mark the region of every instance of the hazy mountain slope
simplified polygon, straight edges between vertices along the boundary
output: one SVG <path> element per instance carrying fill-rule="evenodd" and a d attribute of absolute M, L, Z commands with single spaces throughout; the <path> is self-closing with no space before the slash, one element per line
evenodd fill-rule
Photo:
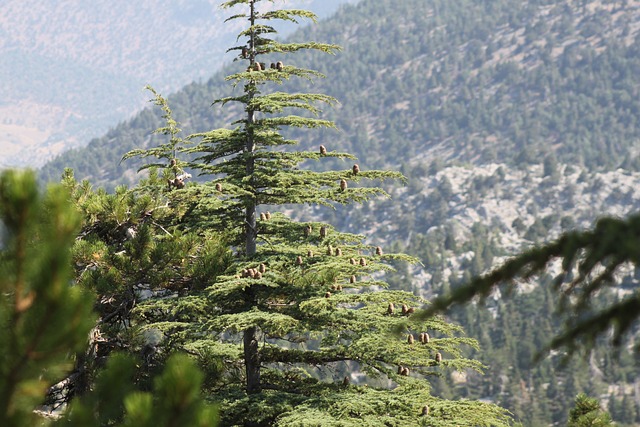
<path fill-rule="evenodd" d="M 223 54 L 235 38 L 234 24 L 222 25 L 227 13 L 219 9 L 217 0 L 142 0 L 133 2 L 117 0 L 46 2 L 30 0 L 5 0 L 0 17 L 0 105 L 0 167 L 12 165 L 36 166 L 67 149 L 85 145 L 90 138 L 104 134 L 108 127 L 128 117 L 143 106 L 148 96 L 141 91 L 145 84 L 151 83 L 162 91 L 176 90 L 189 82 L 209 76 L 231 57 Z M 339 4 L 355 0 L 296 0 L 291 3 L 297 6 L 312 6 L 322 17 L 334 11 Z"/>
<path fill-rule="evenodd" d="M 640 57 L 636 40 L 640 19 L 639 2 L 511 1 L 506 0 L 486 2 L 457 0 L 453 1 L 408 2 L 376 1 L 363 3 L 357 12 L 369 18 L 363 23 L 343 17 L 335 25 L 344 28 L 341 34 L 346 47 L 345 54 L 329 65 L 332 78 L 326 87 L 339 96 L 344 106 L 338 114 L 344 127 L 354 133 L 363 156 L 377 148 L 393 160 L 438 156 L 477 163 L 489 161 L 535 162 L 538 154 L 556 150 L 560 159 L 594 167 L 613 166 L 624 159 L 628 150 L 637 151 L 638 136 L 637 115 L 640 111 L 637 94 L 640 81 L 637 73 Z M 327 26 L 310 31 L 332 31 Z"/>
<path fill-rule="evenodd" d="M 488 2 L 461 0 L 402 1 L 368 0 L 348 8 L 320 25 L 307 27 L 292 37 L 299 40 L 314 39 L 342 44 L 345 51 L 333 58 L 319 61 L 313 56 L 292 58 L 295 63 L 312 64 L 328 74 L 328 79 L 316 82 L 312 89 L 337 96 L 342 104 L 325 115 L 336 120 L 343 133 L 324 133 L 307 141 L 311 144 L 331 144 L 334 138 L 361 157 L 361 162 L 372 166 L 396 165 L 415 158 L 455 160 L 476 163 L 503 161 L 511 164 L 541 162 L 541 156 L 555 150 L 559 160 L 594 168 L 634 166 L 639 141 L 640 85 L 640 44 L 635 42 L 640 23 L 640 2 L 587 2 L 585 8 L 572 1 L 533 1 L 499 0 Z M 224 125 L 225 121 L 216 120 L 218 112 L 210 108 L 210 99 L 232 92 L 222 77 L 233 69 L 227 67 L 206 84 L 196 84 L 176 94 L 171 103 L 188 132 Z M 131 144 L 131 133 L 137 134 L 135 144 L 141 144 L 157 123 L 145 122 L 142 128 L 134 128 L 139 119 L 114 129 L 108 138 L 113 156 L 99 164 L 105 179 L 121 180 L 124 170 L 115 166 L 119 157 Z M 88 157 L 79 152 L 56 161 L 45 169 L 48 177 L 57 177 L 63 164 L 73 166 L 84 176 L 99 176 L 82 162 Z M 105 147 L 104 139 L 94 141 L 87 154 Z M 288 89 L 297 90 L 306 83 L 301 83 Z"/>

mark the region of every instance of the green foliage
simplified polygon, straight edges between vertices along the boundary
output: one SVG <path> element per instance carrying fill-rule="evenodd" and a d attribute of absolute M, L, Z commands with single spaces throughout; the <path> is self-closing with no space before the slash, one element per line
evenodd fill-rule
<path fill-rule="evenodd" d="M 72 404 L 68 416 L 61 419 L 53 426 L 78 427 L 117 425 L 125 427 L 154 427 L 190 426 L 209 427 L 217 426 L 217 412 L 214 407 L 204 402 L 200 392 L 203 376 L 193 361 L 185 355 L 174 355 L 168 359 L 161 374 L 154 379 L 153 389 L 145 392 L 135 390 L 136 362 L 125 355 L 114 355 L 109 360 L 106 367 L 97 378 L 94 390 Z"/>
<path fill-rule="evenodd" d="M 58 410 L 58 422 L 38 416 L 35 409 L 47 401 L 63 404 L 68 397 L 63 394 L 74 388 L 77 394 L 82 392 L 79 379 L 83 374 L 77 369 L 83 359 L 88 335 L 92 335 L 91 345 L 96 346 L 100 335 L 92 310 L 94 299 L 91 293 L 72 283 L 72 249 L 82 218 L 69 201 L 69 192 L 61 185 L 49 187 L 45 194 L 39 193 L 34 173 L 7 171 L 0 176 L 0 223 L 3 231 L 0 257 L 0 425 L 10 427 L 42 425 L 93 426 L 119 425 L 130 426 L 176 426 L 180 425 L 215 426 L 217 418 L 216 410 L 203 402 L 200 392 L 203 375 L 187 356 L 174 356 L 169 359 L 161 375 L 155 377 L 153 392 L 137 392 L 134 385 L 139 374 L 135 360 L 122 356 L 113 356 L 98 377 L 91 392 L 76 400 L 69 411 L 61 415 L 59 407 L 49 406 Z M 74 197 L 89 195 L 76 187 Z M 69 174 L 64 181 L 69 186 L 72 180 Z M 79 246 L 88 246 L 89 242 L 80 240 Z M 68 390 L 63 384 L 74 384 Z"/>
<path fill-rule="evenodd" d="M 72 197 L 84 216 L 81 235 L 72 249 L 78 284 L 101 295 L 95 307 L 101 317 L 100 329 L 104 340 L 95 344 L 107 353 L 116 348 L 136 352 L 151 348 L 157 339 L 166 340 L 167 351 L 173 349 L 171 335 L 178 325 L 197 319 L 206 309 L 206 305 L 188 300 L 175 304 L 175 300 L 165 298 L 200 292 L 227 270 L 231 257 L 226 238 L 208 229 L 208 222 L 194 225 L 192 218 L 185 220 L 188 212 L 197 212 L 198 199 L 186 199 L 184 194 L 190 194 L 191 190 L 169 191 L 152 168 L 149 177 L 133 190 L 119 188 L 114 195 L 101 191 L 93 192 L 88 182 L 77 183 L 69 171 L 64 180 L 65 184 L 71 191 Z M 145 313 L 140 322 L 132 322 L 133 313 L 138 305 L 151 297 L 167 303 L 163 313 L 164 328 L 150 332 L 143 327 L 145 321 L 155 321 L 157 312 Z M 165 356 L 154 353 L 154 357 L 145 360 L 142 369 L 148 375 Z M 160 338 L 151 339 L 149 334 L 159 334 Z"/>
<path fill-rule="evenodd" d="M 153 101 L 155 105 L 160 106 L 164 113 L 162 117 L 165 122 L 165 126 L 159 128 L 154 131 L 155 134 L 160 134 L 170 136 L 170 140 L 166 143 L 148 150 L 137 149 L 129 152 L 122 157 L 122 160 L 126 160 L 132 157 L 137 156 L 146 157 L 151 156 L 164 160 L 169 163 L 169 169 L 174 173 L 174 177 L 178 175 L 182 170 L 182 166 L 176 157 L 177 149 L 185 142 L 178 135 L 181 131 L 179 124 L 174 118 L 166 100 L 150 86 L 148 84 L 145 88 L 153 93 L 154 97 Z M 138 169 L 138 171 L 154 167 L 162 167 L 166 164 L 146 164 Z"/>
<path fill-rule="evenodd" d="M 461 347 L 478 348 L 475 341 L 461 336 L 461 329 L 436 318 L 417 322 L 411 313 L 427 302 L 408 292 L 384 290 L 389 286 L 379 278 L 394 263 L 416 261 L 411 257 L 365 243 L 365 236 L 344 233 L 323 222 L 296 222 L 283 213 L 266 211 L 301 203 L 335 207 L 387 195 L 383 190 L 364 183 L 403 178 L 401 174 L 353 165 L 345 170 L 314 171 L 302 168 L 310 162 L 355 160 L 351 154 L 323 147 L 313 151 L 298 148 L 298 141 L 282 135 L 289 129 L 334 129 L 334 122 L 317 117 L 321 112 L 318 104 L 336 104 L 332 96 L 269 91 L 270 86 L 323 76 L 317 72 L 290 65 L 286 55 L 305 49 L 332 53 L 338 46 L 315 43 L 282 43 L 271 37 L 277 31 L 261 21 L 314 16 L 308 12 L 294 11 L 256 12 L 257 0 L 224 2 L 223 7 L 244 5 L 246 13 L 231 17 L 248 19 L 248 27 L 239 33 L 240 45 L 231 48 L 248 67 L 227 77 L 243 94 L 219 99 L 213 104 L 241 116 L 227 128 L 197 133 L 186 138 L 196 143 L 190 147 L 178 147 L 176 157 L 188 158 L 184 168 L 211 177 L 211 181 L 174 189 L 143 186 L 161 199 L 169 198 L 169 206 L 185 213 L 165 228 L 172 237 L 180 230 L 197 231 L 200 238 L 220 233 L 229 238 L 233 254 L 222 273 L 202 281 L 197 289 L 181 287 L 172 299 L 157 295 L 135 304 L 130 321 L 143 333 L 157 332 L 163 337 L 155 346 L 161 354 L 177 349 L 187 350 L 206 365 L 216 380 L 204 380 L 211 398 L 221 402 L 222 425 L 350 425 L 365 422 L 369 425 L 403 425 L 419 423 L 433 425 L 507 425 L 510 421 L 506 411 L 494 405 L 468 401 L 452 401 L 431 396 L 428 378 L 441 375 L 446 370 L 481 370 L 483 365 L 464 356 Z M 162 156 L 164 151 L 136 150 L 124 156 Z M 137 259 L 136 236 L 124 257 Z M 148 269 L 134 280 L 147 283 L 146 274 L 158 274 Z M 161 237 L 148 234 L 147 246 Z M 301 108 L 305 114 L 293 115 L 287 110 Z M 258 65 L 263 58 L 273 63 L 272 67 Z M 187 266 L 172 270 L 185 275 Z M 173 120 L 167 106 L 164 119 Z M 92 277 L 87 284 L 98 282 L 98 277 Z M 153 169 L 168 167 L 158 162 Z"/>
<path fill-rule="evenodd" d="M 588 426 L 597 427 L 614 425 L 608 413 L 602 410 L 597 399 L 593 398 L 589 398 L 586 394 L 582 393 L 575 398 L 575 407 L 570 411 L 569 418 L 567 425 L 570 427 L 579 427 Z"/>
<path fill-rule="evenodd" d="M 530 249 L 511 259 L 489 273 L 476 277 L 468 284 L 457 289 L 451 294 L 438 299 L 420 317 L 425 318 L 454 304 L 462 304 L 478 296 L 485 298 L 496 288 L 501 287 L 509 293 L 513 290 L 519 280 L 528 280 L 545 272 L 552 260 L 561 260 L 562 271 L 555 279 L 553 286 L 558 296 L 558 309 L 575 314 L 568 318 L 563 330 L 552 339 L 539 355 L 549 350 L 565 347 L 571 352 L 581 348 L 592 349 L 598 337 L 603 336 L 612 330 L 611 342 L 617 346 L 621 345 L 624 337 L 637 320 L 640 307 L 640 298 L 637 291 L 633 291 L 602 308 L 594 307 L 592 302 L 596 294 L 614 286 L 619 286 L 615 280 L 615 273 L 626 264 L 638 265 L 640 261 L 635 237 L 640 231 L 640 217 L 636 214 L 623 219 L 613 218 L 601 218 L 592 230 L 567 232 L 555 241 Z"/>
<path fill-rule="evenodd" d="M 91 295 L 69 283 L 71 275 L 69 250 L 79 225 L 79 215 L 67 202 L 68 194 L 61 186 L 51 186 L 44 195 L 39 192 L 34 173 L 28 172 L 4 171 L 0 177 L 0 222 L 3 226 L 2 245 L 0 249 L 0 424 L 7 427 L 32 425 L 36 424 L 35 407 L 42 403 L 49 386 L 63 378 L 73 365 L 72 357 L 74 352 L 82 350 L 94 321 L 91 311 Z"/>

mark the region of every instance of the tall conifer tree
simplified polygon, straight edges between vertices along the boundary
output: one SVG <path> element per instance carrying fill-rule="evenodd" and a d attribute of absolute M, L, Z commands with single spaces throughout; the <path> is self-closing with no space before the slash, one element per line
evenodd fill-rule
<path fill-rule="evenodd" d="M 304 233 L 303 229 L 313 224 L 294 224 L 280 215 L 269 225 L 260 223 L 257 219 L 258 207 L 263 206 L 302 203 L 327 204 L 331 202 L 347 203 L 356 200 L 362 200 L 383 193 L 379 188 L 348 188 L 348 182 L 364 179 L 401 178 L 399 173 L 379 171 L 360 172 L 356 165 L 345 171 L 314 172 L 299 170 L 298 165 L 307 160 L 329 157 L 353 159 L 349 154 L 319 148 L 317 152 L 309 152 L 280 149 L 298 143 L 284 138 L 280 131 L 284 127 L 309 128 L 333 128 L 333 123 L 319 118 L 279 114 L 291 109 L 302 109 L 317 115 L 320 111 L 316 105 L 320 103 L 331 104 L 337 102 L 331 97 L 320 94 L 273 92 L 267 93 L 269 83 L 281 84 L 294 77 L 308 78 L 323 77 L 319 72 L 289 65 L 285 55 L 308 48 L 333 54 L 339 46 L 312 42 L 302 43 L 281 43 L 272 38 L 276 31 L 269 23 L 274 20 L 296 21 L 301 18 L 315 19 L 315 15 L 305 10 L 285 10 L 259 11 L 259 0 L 224 2 L 222 8 L 244 5 L 249 9 L 230 18 L 248 20 L 249 26 L 240 33 L 238 39 L 246 42 L 230 49 L 239 53 L 238 59 L 246 61 L 247 68 L 228 77 L 236 86 L 242 85 L 243 91 L 240 96 L 217 99 L 216 103 L 225 104 L 236 101 L 242 105 L 246 116 L 233 123 L 238 126 L 233 129 L 219 129 L 202 134 L 202 143 L 189 152 L 200 154 L 194 168 L 216 176 L 214 182 L 222 187 L 225 201 L 216 215 L 225 218 L 223 224 L 238 232 L 244 245 L 244 256 L 247 261 L 258 259 L 267 266 L 282 261 L 282 253 L 288 253 L 292 260 L 301 254 L 293 241 Z M 262 326 L 253 323 L 243 330 L 243 335 L 248 394 L 261 391 L 259 342 Z M 268 296 L 256 293 L 267 287 L 237 283 L 244 289 L 240 306 L 262 309 L 260 300 Z M 264 246 L 270 250 L 268 255 L 258 248 L 258 239 L 267 236 L 272 238 L 285 237 L 282 249 L 274 251 L 272 245 Z M 331 248 L 330 239 L 322 238 L 322 242 Z M 322 226 L 316 224 L 316 234 Z M 268 218 L 267 212 L 263 212 L 264 220 Z"/>
<path fill-rule="evenodd" d="M 228 272 L 196 287 L 204 290 L 173 299 L 152 299 L 137 307 L 138 319 L 147 323 L 146 329 L 157 329 L 208 364 L 224 366 L 216 384 L 209 384 L 213 399 L 221 401 L 222 425 L 270 426 L 305 425 L 508 425 L 509 419 L 504 410 L 493 405 L 472 401 L 451 402 L 431 396 L 427 376 L 440 374 L 445 369 L 481 369 L 480 363 L 462 357 L 460 345 L 477 346 L 473 340 L 456 336 L 462 331 L 438 318 L 415 322 L 411 313 L 426 302 L 410 293 L 385 290 L 388 285 L 380 280 L 390 261 L 414 261 L 406 255 L 385 253 L 381 248 L 363 242 L 365 237 L 341 232 L 322 222 L 295 222 L 282 212 L 275 212 L 279 206 L 294 204 L 342 205 L 387 195 L 382 189 L 360 184 L 367 180 L 403 179 L 397 172 L 367 170 L 353 163 L 354 156 L 337 151 L 333 144 L 310 151 L 297 149 L 298 141 L 285 137 L 286 129 L 334 128 L 334 123 L 319 118 L 319 104 L 333 105 L 336 101 L 327 95 L 273 91 L 269 88 L 296 78 L 311 79 L 323 77 L 320 73 L 293 65 L 290 54 L 309 49 L 335 54 L 339 46 L 314 42 L 284 43 L 275 40 L 274 19 L 295 22 L 304 17 L 315 21 L 315 15 L 305 10 L 271 10 L 262 6 L 274 1 L 235 0 L 222 3 L 222 8 L 241 8 L 230 20 L 243 20 L 249 24 L 239 35 L 240 45 L 231 48 L 243 65 L 227 78 L 241 94 L 216 100 L 214 104 L 232 106 L 231 112 L 240 114 L 231 126 L 188 137 L 200 140 L 194 147 L 177 149 L 196 159 L 188 164 L 172 158 L 164 166 L 166 172 L 178 164 L 212 178 L 208 183 L 175 188 L 170 181 L 166 191 L 178 211 L 175 228 L 219 230 L 229 234 L 236 256 Z M 309 162 L 328 158 L 350 160 L 345 170 L 315 171 L 302 168 Z M 168 150 L 137 150 L 126 155 L 166 157 Z"/>

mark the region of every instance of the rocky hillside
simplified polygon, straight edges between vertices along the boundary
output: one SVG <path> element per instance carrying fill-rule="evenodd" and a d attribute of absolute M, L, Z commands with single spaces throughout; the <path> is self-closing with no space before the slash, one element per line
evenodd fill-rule
<path fill-rule="evenodd" d="M 478 274 L 495 265 L 502 257 L 514 254 L 530 246 L 553 238 L 566 230 L 592 227 L 597 219 L 604 216 L 624 217 L 640 208 L 640 194 L 636 190 L 640 185 L 640 173 L 620 169 L 606 172 L 588 172 L 583 168 L 547 162 L 547 167 L 533 165 L 523 169 L 514 169 L 504 164 L 489 164 L 481 166 L 448 166 L 430 174 L 421 166 L 413 168 L 409 186 L 392 188 L 392 201 L 382 201 L 378 211 L 383 212 L 382 217 L 361 213 L 367 218 L 364 223 L 373 224 L 372 235 L 389 237 L 386 245 L 398 240 L 406 250 L 422 257 L 426 266 L 416 272 L 420 278 L 415 285 L 417 290 L 429 295 L 434 274 L 442 273 L 438 280 L 457 283 L 473 274 Z M 474 245 L 479 238 L 494 250 L 489 260 L 481 260 L 484 254 Z M 413 216 L 404 214 L 408 205 L 413 209 Z"/>
<path fill-rule="evenodd" d="M 143 106 L 148 97 L 141 89 L 148 83 L 164 92 L 175 91 L 191 81 L 207 78 L 231 58 L 223 53 L 236 37 L 234 25 L 221 25 L 228 13 L 219 9 L 217 0 L 142 0 L 133 2 L 121 0 L 46 2 L 31 0 L 5 0 L 2 5 L 0 20 L 0 118 L 0 168 L 12 165 L 38 166 L 51 157 L 71 148 L 83 146 L 92 138 L 104 134 L 109 127 L 130 116 Z M 338 5 L 351 0 L 310 1 L 296 0 L 292 5 L 312 6 L 322 17 L 335 11 Z"/>

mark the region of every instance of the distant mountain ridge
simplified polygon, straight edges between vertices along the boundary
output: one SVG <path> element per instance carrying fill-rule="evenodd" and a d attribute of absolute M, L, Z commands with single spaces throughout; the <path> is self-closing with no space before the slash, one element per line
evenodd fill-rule
<path fill-rule="evenodd" d="M 80 147 L 144 106 L 147 96 L 141 89 L 148 83 L 164 92 L 176 90 L 188 83 L 208 77 L 231 58 L 224 53 L 236 36 L 233 24 L 222 25 L 226 15 L 216 0 L 141 0 L 133 2 L 121 0 L 65 1 L 5 0 L 0 15 L 0 99 L 0 168 L 12 165 L 39 166 L 46 160 L 70 148 Z M 335 10 L 339 4 L 354 0 L 313 1 L 313 7 L 323 16 Z M 302 5 L 310 1 L 296 0 L 291 4 Z"/>
<path fill-rule="evenodd" d="M 314 83 L 313 90 L 336 96 L 342 104 L 335 110 L 327 110 L 324 116 L 337 121 L 341 134 L 324 133 L 302 140 L 306 145 L 331 144 L 334 138 L 372 167 L 396 165 L 417 159 L 439 159 L 480 164 L 491 162 L 539 164 L 544 156 L 554 152 L 560 161 L 586 166 L 591 169 L 637 168 L 640 149 L 640 95 L 640 73 L 640 43 L 636 42 L 640 25 L 640 2 L 513 0 L 482 2 L 463 0 L 402 1 L 364 0 L 316 26 L 308 26 L 292 38 L 335 42 L 345 47 L 343 52 L 327 60 L 310 55 L 292 59 L 295 63 L 312 64 L 329 77 Z M 156 112 L 144 112 L 133 120 L 112 130 L 107 137 L 93 142 L 85 155 L 69 153 L 44 168 L 47 178 L 56 178 L 64 165 L 72 166 L 83 176 L 98 178 L 98 182 L 132 182 L 124 179 L 136 165 L 117 165 L 121 154 L 131 148 L 149 143 L 149 133 L 159 125 Z M 192 84 L 171 97 L 171 105 L 187 133 L 225 125 L 218 111 L 209 107 L 212 99 L 230 94 L 231 88 L 222 78 L 238 65 L 232 63 L 205 84 Z M 308 89 L 305 82 L 293 82 L 286 90 Z M 86 163 L 100 156 L 99 173 Z"/>

